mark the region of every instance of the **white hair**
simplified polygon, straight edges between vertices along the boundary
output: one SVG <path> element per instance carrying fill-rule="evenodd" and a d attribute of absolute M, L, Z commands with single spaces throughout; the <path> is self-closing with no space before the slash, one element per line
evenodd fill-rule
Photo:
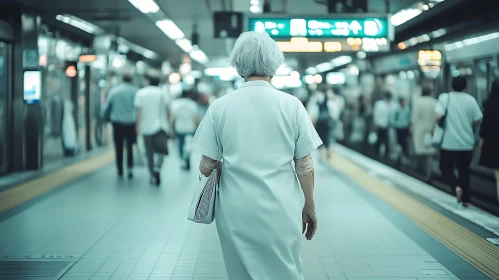
<path fill-rule="evenodd" d="M 243 32 L 236 42 L 230 57 L 231 65 L 237 70 L 238 74 L 244 77 L 257 76 L 274 76 L 277 70 L 284 61 L 284 56 L 277 44 L 266 32 Z"/>

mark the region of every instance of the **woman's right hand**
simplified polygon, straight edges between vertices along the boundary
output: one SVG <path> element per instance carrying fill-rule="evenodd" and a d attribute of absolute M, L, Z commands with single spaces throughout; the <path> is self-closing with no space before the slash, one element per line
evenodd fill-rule
<path fill-rule="evenodd" d="M 307 240 L 311 240 L 315 234 L 317 230 L 317 220 L 316 216 L 315 209 L 314 207 L 309 207 L 305 206 L 302 213 L 302 219 L 303 227 L 302 234 L 305 233 L 305 236 Z"/>

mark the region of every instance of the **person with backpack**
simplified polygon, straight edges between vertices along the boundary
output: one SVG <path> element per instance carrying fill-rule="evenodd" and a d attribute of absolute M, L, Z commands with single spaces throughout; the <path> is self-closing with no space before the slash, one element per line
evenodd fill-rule
<path fill-rule="evenodd" d="M 316 130 L 319 136 L 323 143 L 321 147 L 322 152 L 325 148 L 327 158 L 330 158 L 332 154 L 330 136 L 333 131 L 335 116 L 335 111 L 337 111 L 335 102 L 329 98 L 327 94 L 322 93 L 318 93 L 316 98 L 312 98 L 311 103 L 309 107 L 309 113 Z"/>

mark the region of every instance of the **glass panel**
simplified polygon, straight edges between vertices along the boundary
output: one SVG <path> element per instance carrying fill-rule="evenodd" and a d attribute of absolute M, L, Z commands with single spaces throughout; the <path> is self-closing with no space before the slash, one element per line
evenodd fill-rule
<path fill-rule="evenodd" d="M 499 69 L 498 62 L 494 60 L 490 60 L 488 64 L 489 65 L 488 78 L 489 83 L 488 84 L 489 86 L 488 91 L 490 92 L 491 87 L 492 83 L 495 79 L 499 78 Z"/>
<path fill-rule="evenodd" d="M 6 168 L 6 130 L 6 102 L 8 86 L 7 83 L 8 79 L 7 62 L 7 46 L 4 42 L 0 42 L 0 173 L 4 172 Z"/>
<path fill-rule="evenodd" d="M 484 60 L 482 60 L 477 62 L 477 70 L 475 74 L 476 80 L 476 98 L 479 105 L 482 106 L 484 102 L 488 95 L 488 85 L 487 81 L 488 77 L 488 61 Z"/>

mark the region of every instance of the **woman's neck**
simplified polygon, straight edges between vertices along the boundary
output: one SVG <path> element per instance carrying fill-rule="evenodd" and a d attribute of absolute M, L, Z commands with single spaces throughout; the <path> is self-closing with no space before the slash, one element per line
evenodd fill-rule
<path fill-rule="evenodd" d="M 270 78 L 269 77 L 253 76 L 248 78 L 247 77 L 246 82 L 253 81 L 264 81 L 269 82 Z"/>

